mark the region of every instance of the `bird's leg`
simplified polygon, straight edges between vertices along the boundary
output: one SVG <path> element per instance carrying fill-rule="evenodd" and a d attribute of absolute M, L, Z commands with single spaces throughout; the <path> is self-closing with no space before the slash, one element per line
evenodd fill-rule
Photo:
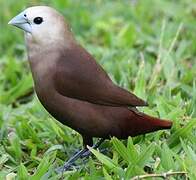
<path fill-rule="evenodd" d="M 106 139 L 101 138 L 103 139 L 100 139 L 97 143 L 92 146 L 93 149 L 95 149 L 99 147 L 104 141 Z M 91 154 L 91 152 L 88 148 L 88 151 L 87 151 L 82 154 L 82 158 L 87 157 Z"/>
<path fill-rule="evenodd" d="M 70 166 L 73 165 L 74 162 L 81 157 L 84 153 L 88 151 L 88 149 L 86 148 L 81 150 L 72 157 L 65 163 L 63 167 L 63 171 L 67 171 L 65 170 L 69 169 Z"/>
<path fill-rule="evenodd" d="M 68 169 L 69 169 L 70 166 L 78 159 L 87 151 L 89 150 L 86 148 L 84 149 L 83 149 L 78 152 L 73 156 L 62 166 L 56 169 L 57 174 L 58 173 L 66 171 Z"/>
<path fill-rule="evenodd" d="M 81 150 L 78 152 L 66 162 L 63 166 L 56 169 L 57 174 L 58 173 L 62 172 L 62 173 L 70 168 L 71 164 L 72 166 L 74 162 L 81 157 L 88 157 L 90 154 L 91 153 L 89 149 L 88 150 L 86 146 L 85 148 Z M 93 148 L 98 148 L 104 140 L 105 139 L 100 139 L 96 144 L 91 147 Z"/>

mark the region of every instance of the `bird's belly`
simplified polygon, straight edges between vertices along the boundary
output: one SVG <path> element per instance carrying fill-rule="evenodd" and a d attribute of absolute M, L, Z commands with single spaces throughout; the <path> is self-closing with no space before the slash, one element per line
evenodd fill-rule
<path fill-rule="evenodd" d="M 107 106 L 98 105 L 79 100 L 74 99 L 63 96 L 59 94 L 54 90 L 54 91 L 48 89 L 47 94 L 42 88 L 42 90 L 36 89 L 36 92 L 39 99 L 42 104 L 45 108 L 55 119 L 59 121 L 63 124 L 68 126 L 82 134 L 88 135 L 94 137 L 102 137 L 106 138 L 117 133 L 113 133 L 115 128 L 114 127 L 114 123 L 108 121 L 108 120 L 102 112 L 102 108 L 110 108 Z"/>
<path fill-rule="evenodd" d="M 127 119 L 131 113 L 127 108 L 121 107 L 113 107 L 101 105 L 98 105 L 83 101 L 63 96 L 54 90 L 48 89 L 47 93 L 39 90 L 36 91 L 39 99 L 45 108 L 55 119 L 59 121 L 63 124 L 75 130 L 81 134 L 86 135 L 92 137 L 109 138 L 114 136 L 122 139 L 126 138 L 130 135 L 133 136 L 137 135 L 137 129 L 140 127 L 135 127 L 131 119 Z M 131 128 L 133 130 L 130 132 Z"/>

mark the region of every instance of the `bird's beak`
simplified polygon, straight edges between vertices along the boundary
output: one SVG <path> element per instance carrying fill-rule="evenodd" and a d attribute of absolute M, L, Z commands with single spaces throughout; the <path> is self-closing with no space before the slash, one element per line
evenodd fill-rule
<path fill-rule="evenodd" d="M 32 28 L 31 25 L 28 20 L 25 16 L 25 12 L 22 12 L 16 16 L 9 21 L 8 23 L 9 25 L 13 25 L 25 31 L 26 32 L 30 33 L 32 32 Z"/>

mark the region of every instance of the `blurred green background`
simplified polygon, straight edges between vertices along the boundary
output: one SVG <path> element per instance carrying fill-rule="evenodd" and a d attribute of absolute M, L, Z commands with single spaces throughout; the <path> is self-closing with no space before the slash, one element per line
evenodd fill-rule
<path fill-rule="evenodd" d="M 86 0 L 26 1 L 22 0 L 18 2 L 11 0 L 6 1 L 0 0 L 0 179 L 10 178 L 14 179 L 58 179 L 61 175 L 55 174 L 54 169 L 62 164 L 78 149 L 82 147 L 80 135 L 74 131 L 62 125 L 50 117 L 40 104 L 32 90 L 33 83 L 27 60 L 25 45 L 22 31 L 16 28 L 7 25 L 9 20 L 27 7 L 34 5 L 49 5 L 61 12 L 69 22 L 78 40 L 97 60 L 104 68 L 115 82 L 121 86 L 128 89 L 149 102 L 150 107 L 140 109 L 149 114 L 172 120 L 175 124 L 171 130 L 161 131 L 143 136 L 131 138 L 127 141 L 120 141 L 114 138 L 102 145 L 109 148 L 104 154 L 95 151 L 93 156 L 88 160 L 77 161 L 77 170 L 73 169 L 64 173 L 64 179 L 76 179 L 80 177 L 87 179 L 117 179 L 121 178 L 129 179 L 137 175 L 152 173 L 158 174 L 170 171 L 186 171 L 189 179 L 196 179 L 196 135 L 195 131 L 196 123 L 196 32 L 196 0 L 93 0 Z M 185 175 L 173 175 L 170 179 L 185 179 Z"/>

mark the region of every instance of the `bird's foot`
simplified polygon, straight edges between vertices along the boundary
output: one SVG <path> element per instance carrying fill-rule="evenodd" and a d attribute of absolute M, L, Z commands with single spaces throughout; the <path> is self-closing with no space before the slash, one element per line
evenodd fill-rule
<path fill-rule="evenodd" d="M 65 171 L 69 170 L 72 166 L 74 167 L 73 165 L 77 159 L 82 158 L 86 157 L 85 158 L 89 157 L 91 153 L 89 149 L 85 148 L 86 149 L 83 149 L 78 152 L 72 157 L 62 166 L 56 169 L 55 171 L 58 173 L 63 173 Z M 98 148 L 104 140 L 105 139 L 100 139 L 102 140 L 99 140 L 96 144 L 91 147 L 93 148 Z"/>

